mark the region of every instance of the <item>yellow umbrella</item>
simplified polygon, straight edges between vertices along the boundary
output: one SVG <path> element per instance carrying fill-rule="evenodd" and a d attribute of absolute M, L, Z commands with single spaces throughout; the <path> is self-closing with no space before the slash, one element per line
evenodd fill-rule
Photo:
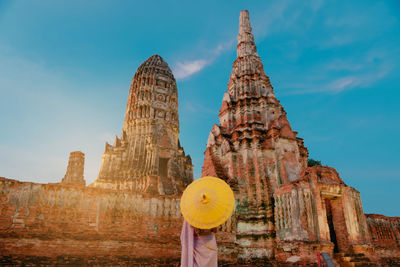
<path fill-rule="evenodd" d="M 181 212 L 186 221 L 193 226 L 200 229 L 210 229 L 218 226 L 225 222 L 231 216 L 234 206 L 234 194 L 230 187 L 226 182 L 219 178 L 207 176 L 194 181 L 187 187 L 183 193 L 180 203 Z"/>

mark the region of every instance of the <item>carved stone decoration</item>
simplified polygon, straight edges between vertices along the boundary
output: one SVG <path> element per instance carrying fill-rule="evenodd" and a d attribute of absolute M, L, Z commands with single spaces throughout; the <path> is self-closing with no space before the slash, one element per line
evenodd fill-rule
<path fill-rule="evenodd" d="M 158 55 L 153 55 L 139 67 L 132 81 L 129 94 L 122 133 L 120 138 L 116 137 L 113 145 L 106 144 L 98 177 L 91 187 L 97 187 L 166 195 L 179 194 L 193 179 L 193 168 L 190 156 L 185 154 L 179 143 L 179 127 L 177 86 L 173 75 L 167 63 Z M 172 117 L 166 114 L 175 114 Z M 164 101 L 169 98 L 172 101 Z"/>

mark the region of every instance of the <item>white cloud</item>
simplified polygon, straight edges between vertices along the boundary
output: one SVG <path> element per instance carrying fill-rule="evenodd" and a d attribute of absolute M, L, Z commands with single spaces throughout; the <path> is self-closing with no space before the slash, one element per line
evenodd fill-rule
<path fill-rule="evenodd" d="M 236 40 L 236 38 L 233 38 L 225 42 L 222 42 L 215 47 L 212 51 L 212 53 L 214 57 L 214 59 L 222 53 L 230 49 L 231 49 L 234 44 Z"/>
<path fill-rule="evenodd" d="M 357 87 L 364 88 L 369 86 L 375 83 L 385 77 L 389 73 L 392 68 L 392 66 L 388 64 L 383 64 L 375 68 L 371 69 L 350 75 L 339 78 L 333 81 L 326 87 L 327 91 L 338 93 L 345 90 L 349 90 Z"/>
<path fill-rule="evenodd" d="M 284 87 L 290 89 L 283 94 L 287 95 L 311 94 L 316 93 L 330 93 L 336 94 L 345 91 L 360 88 L 366 88 L 381 80 L 391 73 L 397 64 L 396 57 L 392 55 L 398 55 L 398 48 L 392 49 L 374 48 L 367 51 L 361 56 L 354 56 L 347 58 L 338 58 L 332 61 L 327 61 L 313 66 L 308 70 L 304 70 L 299 82 L 284 84 Z M 308 73 L 311 75 L 303 75 Z"/>
<path fill-rule="evenodd" d="M 235 39 L 231 39 L 230 41 L 224 42 L 219 43 L 214 49 L 212 49 L 205 53 L 205 57 L 200 59 L 180 61 L 173 65 L 173 71 L 174 75 L 177 80 L 181 80 L 185 79 L 202 70 L 208 65 L 209 65 L 222 53 L 227 50 L 231 48 L 233 44 Z"/>
<path fill-rule="evenodd" d="M 346 89 L 348 89 L 352 88 L 356 86 L 360 83 L 360 79 L 358 77 L 350 76 L 346 76 L 348 77 L 343 77 L 333 81 L 332 83 L 327 86 L 327 89 L 329 89 L 329 91 L 340 92 Z"/>
<path fill-rule="evenodd" d="M 176 79 L 181 80 L 186 78 L 202 70 L 207 64 L 207 60 L 203 59 L 196 59 L 198 60 L 179 62 L 177 63 L 173 71 Z"/>
<path fill-rule="evenodd" d="M 364 72 L 351 75 L 347 75 L 325 81 L 321 81 L 317 82 L 310 80 L 310 83 L 305 82 L 294 84 L 288 84 L 284 87 L 292 88 L 294 89 L 282 94 L 285 95 L 299 95 L 303 94 L 326 93 L 331 93 L 335 94 L 340 93 L 344 91 L 353 89 L 358 88 L 364 88 L 370 86 L 385 77 L 390 71 L 392 67 L 386 66 L 381 68 L 376 72 L 373 71 L 369 72 Z"/>

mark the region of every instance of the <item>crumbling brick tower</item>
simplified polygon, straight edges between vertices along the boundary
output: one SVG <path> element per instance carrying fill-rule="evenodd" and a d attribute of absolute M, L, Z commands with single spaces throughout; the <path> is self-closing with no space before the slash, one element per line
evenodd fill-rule
<path fill-rule="evenodd" d="M 64 177 L 63 178 L 61 183 L 66 184 L 81 185 L 85 187 L 86 183 L 84 179 L 84 166 L 85 156 L 83 152 L 79 151 L 75 151 L 70 153 L 70 155 L 66 173 Z"/>
<path fill-rule="evenodd" d="M 264 73 L 263 66 L 255 45 L 250 24 L 248 11 L 244 10 L 240 14 L 239 30 L 237 50 L 237 58 L 234 63 L 227 90 L 224 95 L 219 115 L 219 125 L 214 125 L 208 139 L 202 172 L 202 176 L 217 176 L 228 182 L 234 190 L 236 202 L 234 213 L 230 220 L 223 225 L 219 237 L 222 248 L 220 257 L 228 261 L 244 261 L 251 262 L 275 260 L 280 262 L 291 261 L 314 262 L 318 251 L 351 253 L 356 252 L 367 252 L 370 240 L 365 217 L 363 213 L 359 192 L 345 184 L 333 168 L 322 166 L 307 168 L 308 152 L 303 142 L 291 128 L 284 109 L 276 98 L 268 76 Z"/>
<path fill-rule="evenodd" d="M 116 137 L 113 146 L 106 143 L 99 174 L 97 180 L 90 186 L 155 194 L 168 195 L 181 193 L 188 183 L 193 180 L 193 168 L 190 156 L 186 156 L 179 142 L 179 124 L 177 87 L 173 74 L 167 63 L 158 55 L 153 55 L 140 66 L 136 72 L 131 84 L 121 137 Z"/>
<path fill-rule="evenodd" d="M 274 230 L 272 194 L 279 185 L 299 178 L 301 170 L 306 167 L 308 153 L 303 144 L 303 140 L 296 137 L 297 133 L 292 130 L 286 116 L 284 109 L 276 98 L 268 77 L 264 72 L 263 65 L 257 51 L 249 19 L 249 14 L 247 10 L 240 12 L 240 18 L 237 51 L 237 58 L 234 63 L 227 90 L 224 95 L 219 115 L 219 125 L 214 125 L 208 139 L 204 163 L 201 176 L 211 175 L 223 178 L 233 187 L 236 197 L 236 205 L 235 214 L 230 222 L 225 225 L 227 232 L 231 232 L 236 243 L 243 246 L 239 256 L 246 257 L 251 256 L 268 257 L 272 255 Z M 246 250 L 246 244 L 251 244 L 252 250 Z"/>

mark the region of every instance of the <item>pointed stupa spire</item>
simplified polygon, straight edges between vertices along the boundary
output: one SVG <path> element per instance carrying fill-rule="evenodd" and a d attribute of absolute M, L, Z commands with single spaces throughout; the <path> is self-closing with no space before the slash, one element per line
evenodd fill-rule
<path fill-rule="evenodd" d="M 247 55 L 251 55 L 258 56 L 256 46 L 254 41 L 254 37 L 252 33 L 252 28 L 250 24 L 250 19 L 248 10 L 243 10 L 240 12 L 239 25 L 238 43 L 237 50 L 237 58 L 242 57 Z"/>
<path fill-rule="evenodd" d="M 264 74 L 263 65 L 260 58 L 257 53 L 257 49 L 252 32 L 252 28 L 250 22 L 249 12 L 245 10 L 240 11 L 239 25 L 239 29 L 237 51 L 237 59 L 235 60 L 228 85 L 228 92 L 232 101 L 239 99 L 264 96 L 270 95 L 273 96 L 273 90 L 268 77 Z"/>
<path fill-rule="evenodd" d="M 251 33 L 252 27 L 251 29 L 249 14 L 248 10 L 243 10 L 240 12 L 239 25 L 239 32 L 246 32 Z"/>

